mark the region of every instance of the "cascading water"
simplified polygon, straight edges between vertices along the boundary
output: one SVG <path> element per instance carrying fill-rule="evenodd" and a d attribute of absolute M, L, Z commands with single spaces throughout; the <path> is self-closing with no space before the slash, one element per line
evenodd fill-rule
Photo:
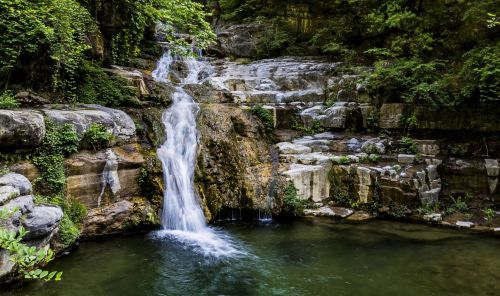
<path fill-rule="evenodd" d="M 196 123 L 196 117 L 200 108 L 190 95 L 186 93 L 182 87 L 183 84 L 198 83 L 200 72 L 208 66 L 193 58 L 186 58 L 182 60 L 188 70 L 188 74 L 172 96 L 173 105 L 165 111 L 162 118 L 167 138 L 163 145 L 157 151 L 158 156 L 162 163 L 165 187 L 163 208 L 161 220 L 163 229 L 160 233 L 165 234 L 192 246 L 206 255 L 217 256 L 230 256 L 241 253 L 233 245 L 228 237 L 208 227 L 193 186 L 194 170 L 198 139 L 198 133 Z M 159 62 L 153 74 L 156 81 L 167 82 L 172 62 L 176 59 L 166 52 Z"/>

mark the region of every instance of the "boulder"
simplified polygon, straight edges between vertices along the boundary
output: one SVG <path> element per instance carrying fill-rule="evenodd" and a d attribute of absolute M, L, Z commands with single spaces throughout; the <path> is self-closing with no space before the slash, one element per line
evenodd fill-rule
<path fill-rule="evenodd" d="M 220 56 L 233 56 L 243 58 L 251 58 L 257 56 L 257 44 L 260 37 L 264 35 L 265 30 L 265 26 L 261 24 L 243 24 L 241 25 L 234 25 L 227 28 L 222 31 L 217 32 L 218 45 L 210 47 L 208 51 Z"/>
<path fill-rule="evenodd" d="M 92 104 L 76 110 L 72 110 L 44 109 L 44 113 L 53 121 L 57 124 L 63 124 L 67 123 L 72 124 L 75 126 L 77 132 L 80 136 L 84 134 L 86 130 L 90 127 L 92 123 L 98 123 L 104 125 L 108 131 L 118 138 L 124 141 L 130 141 L 135 135 L 136 129 L 133 120 L 125 113 L 123 111 L 109 108 L 98 105 Z"/>
<path fill-rule="evenodd" d="M 416 158 L 416 156 L 415 155 L 403 154 L 399 154 L 398 157 L 398 163 L 405 164 L 413 164 L 415 162 Z"/>
<path fill-rule="evenodd" d="M 31 194 L 32 190 L 32 185 L 30 181 L 24 176 L 16 173 L 10 173 L 0 177 L 0 186 L 10 186 L 17 189 L 20 195 L 27 195 Z"/>
<path fill-rule="evenodd" d="M 34 207 L 33 211 L 27 214 L 22 220 L 22 225 L 28 232 L 24 239 L 27 240 L 31 240 L 47 236 L 49 235 L 58 227 L 59 223 L 63 216 L 63 212 L 59 207 L 51 206 L 38 206 Z"/>
<path fill-rule="evenodd" d="M 299 144 L 295 144 L 287 142 L 282 142 L 282 143 L 275 144 L 282 154 L 301 154 L 313 152 L 311 148 L 307 146 Z"/>
<path fill-rule="evenodd" d="M 31 110 L 22 111 L 0 110 L 0 146 L 3 148 L 35 148 L 40 145 L 45 135 L 45 122 L 43 116 L 38 112 Z"/>
<path fill-rule="evenodd" d="M 11 186 L 9 185 L 5 185 L 7 186 L 1 186 L 0 189 L 0 205 L 2 205 L 6 203 L 8 201 L 19 196 L 20 194 L 19 189 Z"/>
<path fill-rule="evenodd" d="M 316 202 L 320 202 L 329 197 L 330 187 L 330 182 L 328 176 L 331 166 L 330 162 L 325 164 L 315 165 L 292 164 L 289 170 L 282 173 L 287 179 L 293 182 L 298 194 L 302 199 L 309 200 Z"/>

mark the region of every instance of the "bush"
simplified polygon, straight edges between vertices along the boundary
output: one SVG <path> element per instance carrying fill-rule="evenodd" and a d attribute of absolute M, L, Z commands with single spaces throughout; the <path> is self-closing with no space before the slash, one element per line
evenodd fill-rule
<path fill-rule="evenodd" d="M 74 126 L 70 124 L 66 124 L 57 126 L 48 120 L 46 124 L 46 134 L 44 139 L 33 160 L 34 164 L 40 169 L 41 175 L 37 181 L 36 185 L 45 193 L 59 193 L 63 191 L 66 183 L 66 180 L 64 168 L 64 157 L 76 152 L 78 151 L 79 138 Z"/>
<path fill-rule="evenodd" d="M 251 112 L 260 119 L 264 126 L 267 133 L 271 133 L 274 129 L 274 120 L 272 112 L 269 110 L 264 108 L 262 105 L 259 104 L 252 107 Z"/>
<path fill-rule="evenodd" d="M 65 249 L 72 245 L 78 238 L 80 236 L 80 232 L 73 222 L 66 213 L 65 213 L 60 223 L 59 228 L 58 234 L 60 243 L 63 245 L 63 249 Z"/>
<path fill-rule="evenodd" d="M 350 163 L 350 161 L 348 157 L 343 155 L 344 156 L 335 156 L 331 158 L 331 159 L 334 164 L 341 165 L 345 165 Z"/>
<path fill-rule="evenodd" d="M 403 137 L 400 141 L 400 145 L 399 152 L 405 154 L 417 154 L 418 150 L 417 146 L 416 145 L 410 137 Z"/>
<path fill-rule="evenodd" d="M 19 104 L 14 96 L 11 91 L 7 91 L 0 95 L 0 109 L 13 109 L 19 107 L 20 104 Z"/>
<path fill-rule="evenodd" d="M 92 123 L 86 131 L 83 136 L 82 141 L 82 146 L 91 148 L 96 151 L 105 148 L 109 147 L 114 139 L 113 134 L 109 133 L 104 125 L 97 123 Z"/>
<path fill-rule="evenodd" d="M 297 193 L 297 189 L 296 188 L 292 182 L 290 182 L 285 189 L 284 194 L 284 211 L 295 216 L 297 216 L 301 215 L 304 209 L 307 202 L 299 197 Z"/>
<path fill-rule="evenodd" d="M 78 85 L 77 93 L 78 100 L 83 103 L 96 104 L 113 107 L 127 105 L 134 105 L 135 97 L 134 91 L 127 87 L 127 83 L 123 79 L 113 76 L 107 74 L 97 65 L 86 61 L 80 71 L 79 75 L 81 83 Z"/>
<path fill-rule="evenodd" d="M 446 209 L 446 213 L 449 215 L 459 212 L 461 213 L 465 213 L 468 212 L 469 209 L 465 199 L 467 199 L 467 197 L 464 199 L 461 198 L 463 197 L 457 197 L 456 199 L 452 197 L 451 196 L 452 204 Z"/>

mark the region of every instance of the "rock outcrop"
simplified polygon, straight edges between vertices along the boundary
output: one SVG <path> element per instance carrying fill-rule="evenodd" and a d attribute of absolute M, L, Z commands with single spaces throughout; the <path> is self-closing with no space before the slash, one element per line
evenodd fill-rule
<path fill-rule="evenodd" d="M 4 110 L 0 110 L 0 147 L 5 150 L 6 149 L 35 148 L 41 143 L 45 135 L 45 124 L 43 116 L 40 112 L 29 110 L 18 111 Z"/>

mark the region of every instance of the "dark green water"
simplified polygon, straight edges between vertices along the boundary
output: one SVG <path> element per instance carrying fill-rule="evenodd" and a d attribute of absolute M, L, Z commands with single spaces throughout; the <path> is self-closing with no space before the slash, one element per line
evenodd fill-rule
<path fill-rule="evenodd" d="M 81 296 L 192 295 L 500 295 L 500 239 L 422 226 L 376 221 L 360 225 L 341 224 L 330 220 L 313 219 L 300 221 L 289 224 L 224 224 L 218 228 L 232 237 L 235 245 L 249 253 L 235 258 L 217 259 L 200 255 L 184 245 L 168 239 L 159 239 L 148 236 L 116 237 L 105 241 L 84 243 L 72 254 L 56 261 L 50 268 L 64 271 L 63 281 L 58 283 L 32 283 L 18 290 L 4 294 L 11 296 L 30 295 L 37 296 L 68 295 Z"/>

